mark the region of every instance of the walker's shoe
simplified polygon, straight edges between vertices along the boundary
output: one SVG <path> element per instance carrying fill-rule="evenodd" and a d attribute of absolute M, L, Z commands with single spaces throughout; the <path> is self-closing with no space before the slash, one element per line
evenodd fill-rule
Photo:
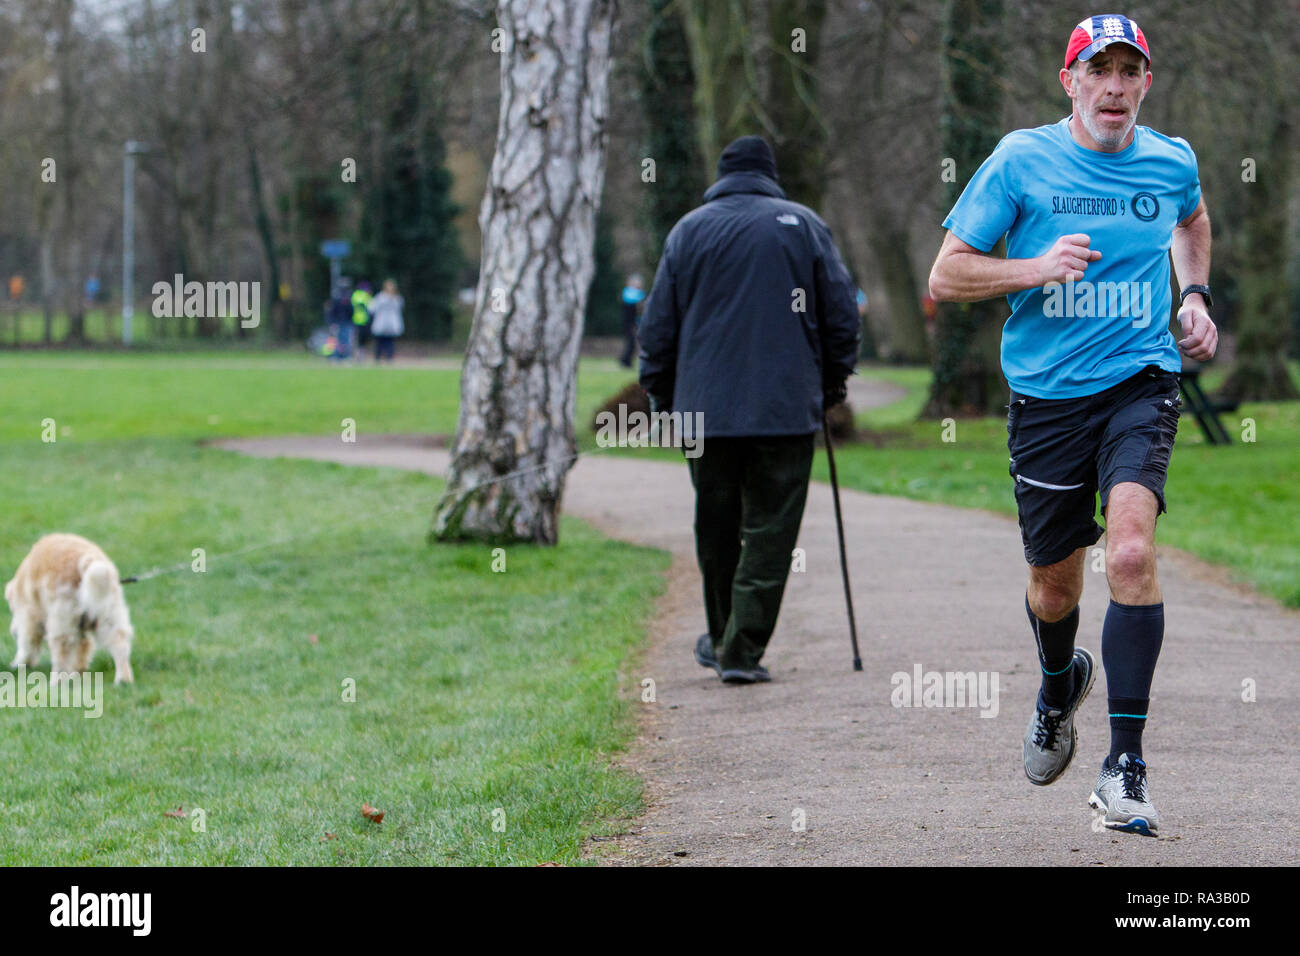
<path fill-rule="evenodd" d="M 771 678 L 767 669 L 759 664 L 749 668 L 737 668 L 720 670 L 720 676 L 725 683 L 740 684 L 748 684 L 766 682 L 770 682 Z"/>
<path fill-rule="evenodd" d="M 1103 765 L 1097 785 L 1089 799 L 1089 805 L 1105 814 L 1103 821 L 1106 828 L 1153 837 L 1158 829 L 1158 815 L 1148 796 L 1145 762 L 1135 754 L 1125 753 L 1114 766 Z"/>
<path fill-rule="evenodd" d="M 1090 651 L 1076 647 L 1073 658 L 1075 695 L 1064 708 L 1042 711 L 1036 703 L 1025 735 L 1023 747 L 1024 770 L 1030 782 L 1036 785 L 1045 786 L 1053 782 L 1064 773 L 1073 758 L 1077 745 L 1077 733 L 1073 721 L 1078 708 L 1087 696 L 1095 680 L 1095 663 Z"/>
<path fill-rule="evenodd" d="M 707 633 L 700 636 L 695 647 L 694 656 L 697 663 L 704 667 L 711 668 L 721 676 L 722 670 L 712 646 L 711 636 Z"/>

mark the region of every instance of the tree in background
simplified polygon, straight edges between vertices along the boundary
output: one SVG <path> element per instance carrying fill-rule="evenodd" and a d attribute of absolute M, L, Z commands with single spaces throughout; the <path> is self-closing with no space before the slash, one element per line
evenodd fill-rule
<path fill-rule="evenodd" d="M 330 275 L 328 261 L 319 255 L 320 242 L 324 239 L 339 237 L 346 233 L 348 190 L 332 172 L 315 171 L 300 173 L 280 198 L 281 218 L 287 223 L 285 255 L 298 263 L 296 274 L 306 293 L 302 307 L 291 314 L 286 327 L 292 338 L 304 338 L 310 329 L 321 322 L 323 304 L 330 293 Z"/>
<path fill-rule="evenodd" d="M 641 83 L 642 103 L 650 133 L 650 155 L 656 162 L 657 181 L 651 193 L 654 260 L 671 226 L 699 203 L 723 148 L 734 139 L 747 134 L 763 135 L 773 146 L 782 187 L 790 198 L 820 210 L 826 190 L 828 126 L 818 104 L 818 70 L 822 28 L 828 7 L 824 0 L 669 0 L 653 0 L 653 16 L 647 28 Z M 760 11 L 766 13 L 766 30 L 756 32 L 753 26 Z"/>
<path fill-rule="evenodd" d="M 446 61 L 451 53 L 436 38 L 448 11 L 443 3 L 430 10 L 430 0 L 396 0 L 389 13 L 401 26 L 376 30 L 366 43 L 350 43 L 345 75 L 354 114 L 350 129 L 356 155 L 364 164 L 357 177 L 361 201 L 357 248 L 346 266 L 376 284 L 388 276 L 396 279 L 405 301 L 405 319 L 409 336 L 446 341 L 452 334 L 452 307 L 464 262 L 453 223 L 460 209 L 451 199 L 452 179 L 446 164 L 446 146 L 441 129 L 446 120 L 445 73 L 450 64 L 440 61 L 441 70 L 431 72 L 429 60 Z"/>
<path fill-rule="evenodd" d="M 1236 313 L 1236 360 L 1220 394 L 1235 401 L 1279 400 L 1300 398 L 1287 366 L 1288 345 L 1292 332 L 1287 310 L 1291 301 L 1288 270 L 1288 229 L 1287 202 L 1292 180 L 1292 130 L 1285 110 L 1278 110 L 1260 128 L 1269 139 L 1260 154 L 1255 182 L 1244 184 L 1248 227 L 1244 232 L 1242 267 L 1237 284 L 1241 296 Z"/>
<path fill-rule="evenodd" d="M 770 0 L 768 11 L 768 50 L 770 58 L 763 111 L 770 123 L 770 133 L 782 186 L 790 199 L 816 210 L 821 210 L 826 187 L 827 146 L 829 131 L 818 102 L 818 60 L 822 49 L 821 34 L 827 11 L 827 0 Z"/>
<path fill-rule="evenodd" d="M 1289 206 L 1296 189 L 1294 125 L 1299 101 L 1292 80 L 1300 66 L 1300 46 L 1295 35 L 1294 12 L 1285 15 L 1276 4 L 1252 0 L 1245 15 L 1258 34 L 1247 75 L 1256 79 L 1246 87 L 1252 92 L 1239 107 L 1250 121 L 1244 150 L 1254 165 L 1253 176 L 1239 175 L 1232 188 L 1245 195 L 1235 284 L 1240 296 L 1234 313 L 1236 338 L 1235 362 L 1219 394 L 1232 401 L 1288 400 L 1300 397 L 1286 363 L 1293 339 L 1293 319 L 1288 314 L 1292 304 Z M 1274 94 L 1265 100 L 1252 93 L 1262 87 L 1272 88 Z"/>
<path fill-rule="evenodd" d="M 500 65 L 501 96 L 497 144 L 482 207 L 483 257 L 473 323 L 462 372 L 460 412 L 446 491 L 437 507 L 432 532 L 440 540 L 487 539 L 556 543 L 564 479 L 575 457 L 574 408 L 581 319 L 592 276 L 596 218 L 604 177 L 610 43 L 615 12 L 613 0 L 500 0 L 497 16 L 504 41 Z"/>
<path fill-rule="evenodd" d="M 933 125 L 917 121 L 918 116 L 938 116 L 942 98 L 938 82 L 943 29 L 931 10 L 907 0 L 879 0 L 864 11 L 847 3 L 831 10 L 821 59 L 825 108 L 833 117 L 826 175 L 830 191 L 827 214 L 863 287 L 871 294 L 866 326 L 882 357 L 897 363 L 929 364 L 930 348 L 913 239 L 921 223 L 929 236 L 943 195 L 937 172 L 942 143 L 936 142 Z M 875 90 L 875 96 L 864 97 L 863 90 Z M 857 67 L 847 71 L 843 65 L 856 62 Z"/>
<path fill-rule="evenodd" d="M 82 233 L 81 201 L 83 189 L 85 162 L 84 151 L 78 148 L 82 88 L 76 79 L 84 52 L 78 33 L 73 23 L 75 0 L 57 0 L 54 4 L 54 58 L 58 87 L 57 131 L 54 139 L 58 147 L 58 194 L 62 208 L 61 231 L 67 258 L 67 267 L 58 298 L 61 306 L 68 316 L 67 342 L 76 345 L 85 344 L 85 312 L 82 282 L 85 278 L 85 239 Z M 50 337 L 49 310 L 46 306 L 46 342 Z"/>
<path fill-rule="evenodd" d="M 458 208 L 451 199 L 451 177 L 445 165 L 445 146 L 436 128 L 416 126 L 389 148 L 375 177 L 377 184 L 363 208 L 360 231 L 364 250 L 362 272 L 376 282 L 390 276 L 397 280 L 406 304 L 405 318 L 412 337 L 445 340 L 451 336 L 453 302 L 463 261 L 453 224 Z"/>
<path fill-rule="evenodd" d="M 1293 258 L 1290 268 L 1291 294 L 1290 306 L 1291 312 L 1291 338 L 1288 355 L 1294 359 L 1300 359 L 1300 264 Z M 1292 249 L 1300 245 L 1300 243 L 1293 242 Z"/>
<path fill-rule="evenodd" d="M 689 44 L 681 15 L 682 0 L 651 0 L 651 19 L 645 32 L 637 75 L 641 106 L 647 125 L 647 149 L 645 156 L 655 162 L 655 180 L 645 185 L 644 217 L 647 225 L 646 248 L 647 271 L 652 276 L 666 236 L 676 222 L 698 204 L 708 184 L 706 166 L 698 146 L 694 102 L 695 83 Z"/>
<path fill-rule="evenodd" d="M 615 248 L 612 217 L 603 201 L 597 217 L 594 250 L 594 271 L 587 297 L 583 327 L 585 335 L 602 336 L 613 336 L 621 334 L 621 314 L 620 295 L 623 283 L 615 262 Z"/>
<path fill-rule="evenodd" d="M 743 135 L 771 129 L 760 117 L 758 64 L 754 52 L 751 28 L 753 3 L 749 0 L 682 0 L 682 20 L 688 40 L 694 79 L 694 111 L 701 172 L 707 182 L 712 180 L 713 166 L 726 144 Z"/>
<path fill-rule="evenodd" d="M 694 113 L 698 152 L 706 182 L 712 179 L 713 165 L 728 142 L 747 134 L 762 135 L 772 143 L 783 188 L 791 198 L 818 210 L 824 194 L 828 126 L 817 103 L 818 69 L 822 29 L 827 9 L 826 0 L 699 0 L 680 0 L 694 81 Z M 755 32 L 756 14 L 765 7 L 766 29 Z"/>
<path fill-rule="evenodd" d="M 956 179 L 948 188 L 949 206 L 956 202 L 962 188 L 1001 139 L 1001 89 L 998 83 L 1005 38 L 1002 34 L 1003 0 L 948 0 L 945 39 L 945 90 L 942 129 L 946 155 L 955 161 Z M 1000 371 L 999 348 L 1000 328 L 1008 313 L 1004 299 L 938 305 L 931 391 L 922 418 L 939 418 L 954 415 L 980 415 L 995 411 L 1003 402 L 1008 389 Z M 1001 244 L 992 254 L 1002 254 Z"/>

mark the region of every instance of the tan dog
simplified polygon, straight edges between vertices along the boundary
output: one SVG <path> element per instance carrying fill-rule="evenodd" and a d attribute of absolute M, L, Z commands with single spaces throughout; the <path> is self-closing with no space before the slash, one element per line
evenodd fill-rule
<path fill-rule="evenodd" d="M 52 658 L 51 678 L 87 670 L 94 649 L 107 649 L 113 657 L 116 672 L 115 683 L 134 682 L 129 659 L 134 632 L 116 567 L 98 546 L 81 536 L 63 533 L 46 535 L 35 544 L 3 591 L 12 613 L 11 632 L 17 641 L 17 652 L 10 667 L 35 669 L 43 641 L 49 644 Z"/>

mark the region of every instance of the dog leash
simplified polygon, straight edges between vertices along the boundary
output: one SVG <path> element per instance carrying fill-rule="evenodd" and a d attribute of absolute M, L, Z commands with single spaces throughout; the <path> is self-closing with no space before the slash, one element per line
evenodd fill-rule
<path fill-rule="evenodd" d="M 179 563 L 170 567 L 153 569 L 143 573 L 120 579 L 121 584 L 135 583 L 182 570 L 192 567 L 193 561 Z M 255 545 L 235 551 L 214 556 L 214 559 L 222 559 L 237 556 L 251 551 L 287 543 L 313 535 L 304 534 Z M 323 532 L 316 532 L 317 536 Z"/>

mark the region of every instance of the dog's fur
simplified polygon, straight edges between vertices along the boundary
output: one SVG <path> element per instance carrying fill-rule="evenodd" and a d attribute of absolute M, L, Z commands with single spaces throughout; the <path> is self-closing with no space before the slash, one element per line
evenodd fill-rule
<path fill-rule="evenodd" d="M 132 683 L 133 677 L 129 659 L 134 632 L 116 567 L 98 546 L 81 536 L 60 533 L 42 536 L 22 562 L 13 578 L 5 585 L 4 594 L 12 613 L 11 632 L 17 643 L 17 652 L 10 667 L 35 669 L 43 641 L 49 644 L 52 659 L 51 679 L 86 670 L 94 649 L 107 649 L 115 660 L 115 683 Z"/>

